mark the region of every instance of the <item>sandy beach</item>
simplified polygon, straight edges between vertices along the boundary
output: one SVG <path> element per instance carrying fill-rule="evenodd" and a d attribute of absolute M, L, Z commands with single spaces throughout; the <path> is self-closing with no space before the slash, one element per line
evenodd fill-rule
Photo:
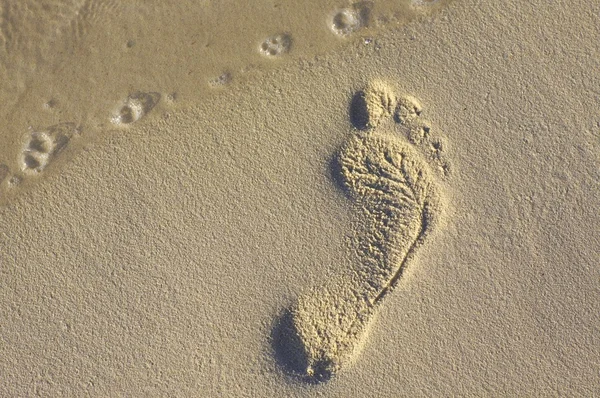
<path fill-rule="evenodd" d="M 260 0 L 254 9 L 241 3 L 185 2 L 170 7 L 149 2 L 136 8 L 111 1 L 48 1 L 46 9 L 18 8 L 10 0 L 2 2 L 3 99 L 0 165 L 0 396 L 265 397 L 480 397 L 529 396 L 591 397 L 600 394 L 600 238 L 600 4 L 593 1 L 482 1 L 282 4 Z M 30 15 L 47 15 L 62 23 L 35 25 Z M 194 36 L 194 14 L 198 11 L 198 35 Z M 54 32 L 53 41 L 34 40 Z"/>

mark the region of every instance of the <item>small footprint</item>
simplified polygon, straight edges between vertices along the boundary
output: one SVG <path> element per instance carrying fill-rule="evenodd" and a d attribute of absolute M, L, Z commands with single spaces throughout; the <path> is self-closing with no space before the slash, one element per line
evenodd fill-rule
<path fill-rule="evenodd" d="M 154 92 L 147 93 L 138 91 L 131 94 L 117 107 L 111 118 L 112 123 L 118 125 L 127 125 L 138 121 L 150 112 L 157 104 L 161 98 L 161 94 Z"/>
<path fill-rule="evenodd" d="M 71 123 L 62 123 L 47 128 L 42 131 L 32 131 L 27 135 L 24 147 L 20 154 L 19 161 L 21 171 L 26 174 L 40 174 L 64 148 L 77 130 L 75 124 Z"/>
<path fill-rule="evenodd" d="M 291 36 L 287 34 L 277 34 L 267 38 L 260 44 L 259 48 L 259 52 L 263 55 L 269 57 L 278 57 L 289 52 L 292 44 Z"/>
<path fill-rule="evenodd" d="M 231 82 L 233 78 L 231 73 L 229 72 L 223 72 L 223 73 L 218 76 L 218 77 L 211 79 L 210 79 L 208 83 L 210 87 L 214 88 L 223 87 L 227 85 Z"/>
<path fill-rule="evenodd" d="M 357 95 L 365 100 L 351 104 L 351 112 L 358 112 L 363 131 L 354 132 L 340 150 L 334 170 L 343 189 L 354 205 L 357 221 L 350 245 L 354 262 L 348 273 L 326 283 L 309 294 L 300 297 L 295 305 L 286 312 L 273 331 L 272 340 L 276 356 L 282 366 L 290 373 L 309 383 L 326 382 L 339 370 L 354 360 L 364 341 L 378 306 L 386 295 L 397 283 L 407 263 L 430 232 L 441 210 L 436 184 L 427 164 L 412 146 L 393 134 L 393 129 L 375 128 L 384 116 L 390 116 L 396 98 L 385 85 L 376 82 Z"/>
<path fill-rule="evenodd" d="M 352 4 L 350 7 L 336 10 L 331 16 L 328 24 L 332 32 L 339 36 L 343 37 L 348 36 L 366 26 L 368 22 L 370 11 L 369 2 L 360 2 Z"/>

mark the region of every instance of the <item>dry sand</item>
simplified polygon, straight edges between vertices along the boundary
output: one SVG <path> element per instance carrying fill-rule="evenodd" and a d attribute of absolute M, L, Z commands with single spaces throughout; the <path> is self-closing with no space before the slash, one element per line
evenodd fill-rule
<path fill-rule="evenodd" d="M 31 98 L 40 88 L 24 79 L 18 101 L 3 110 L 7 122 L 2 206 L 0 210 L 0 396 L 176 396 L 225 397 L 532 396 L 593 396 L 600 393 L 600 279 L 598 226 L 600 222 L 600 6 L 597 2 L 489 1 L 462 0 L 440 5 L 437 11 L 402 23 L 362 29 L 336 44 L 288 55 L 279 65 L 262 64 L 256 41 L 257 66 L 218 90 L 169 97 L 169 93 L 194 92 L 193 79 L 185 80 L 185 87 L 172 87 L 177 74 L 155 84 L 147 77 L 109 96 L 101 81 L 94 82 L 97 109 L 69 115 L 69 104 L 50 117 L 33 106 L 51 99 Z M 65 99 L 84 95 L 71 86 Z M 207 87 L 208 74 L 200 74 L 196 83 Z M 56 126 L 28 130 L 24 121 L 37 126 Z"/>

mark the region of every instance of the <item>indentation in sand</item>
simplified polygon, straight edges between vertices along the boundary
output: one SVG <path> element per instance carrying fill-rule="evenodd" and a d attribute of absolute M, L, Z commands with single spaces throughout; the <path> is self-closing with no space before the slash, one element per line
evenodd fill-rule
<path fill-rule="evenodd" d="M 38 174 L 44 170 L 68 143 L 73 134 L 77 131 L 76 126 L 72 123 L 63 123 L 46 128 L 41 131 L 33 131 L 27 134 L 23 150 L 20 154 L 19 161 L 21 171 L 27 174 Z"/>
<path fill-rule="evenodd" d="M 131 94 L 121 103 L 113 114 L 111 121 L 117 125 L 124 125 L 136 122 L 142 118 L 152 110 L 160 100 L 161 96 L 158 92 L 139 92 L 139 91 Z"/>
<path fill-rule="evenodd" d="M 359 90 L 353 97 L 350 106 L 350 119 L 352 124 L 359 130 L 364 130 L 376 127 L 384 117 L 389 116 L 392 112 L 396 103 L 396 97 L 392 90 L 384 83 L 379 81 L 374 81 L 367 86 L 364 90 Z"/>
<path fill-rule="evenodd" d="M 348 273 L 319 287 L 309 294 L 301 296 L 293 307 L 286 312 L 275 329 L 272 337 L 277 358 L 287 371 L 308 382 L 316 383 L 328 380 L 341 368 L 351 362 L 360 349 L 368 328 L 383 297 L 396 285 L 408 261 L 430 232 L 441 210 L 439 198 L 434 180 L 427 164 L 412 147 L 386 129 L 371 129 L 353 133 L 338 154 L 334 169 L 343 189 L 354 205 L 357 221 L 351 244 L 352 256 L 355 261 Z M 390 115 L 395 103 L 388 89 L 379 83 L 374 83 L 358 96 L 370 99 L 361 102 L 363 108 L 352 104 L 364 117 L 366 126 L 376 126 L 384 115 Z"/>
<path fill-rule="evenodd" d="M 353 3 L 350 7 L 336 10 L 330 17 L 328 24 L 332 32 L 343 37 L 348 36 L 362 28 L 367 26 L 370 12 L 370 7 L 371 3 L 367 2 Z"/>
<path fill-rule="evenodd" d="M 223 87 L 227 85 L 232 81 L 233 77 L 231 73 L 227 71 L 221 74 L 217 77 L 210 79 L 208 83 L 210 87 L 216 88 L 221 87 Z"/>
<path fill-rule="evenodd" d="M 267 37 L 266 39 L 262 41 L 259 47 L 259 52 L 263 55 L 269 57 L 276 57 L 280 56 L 289 52 L 292 44 L 292 40 L 289 34 L 282 33 Z"/>

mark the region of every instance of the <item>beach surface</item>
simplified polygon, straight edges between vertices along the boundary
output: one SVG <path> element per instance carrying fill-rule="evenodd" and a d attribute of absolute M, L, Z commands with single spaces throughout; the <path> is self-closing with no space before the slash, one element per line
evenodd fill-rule
<path fill-rule="evenodd" d="M 354 397 L 477 396 L 594 396 L 599 394 L 600 338 L 600 211 L 600 3 L 593 1 L 484 1 L 347 3 L 319 2 L 305 7 L 261 1 L 253 8 L 235 3 L 196 2 L 194 12 L 150 2 L 137 8 L 110 1 L 56 1 L 39 10 L 2 1 L 3 82 L 0 92 L 4 125 L 0 141 L 0 396 Z M 45 15 L 60 22 L 36 24 L 31 15 Z"/>

